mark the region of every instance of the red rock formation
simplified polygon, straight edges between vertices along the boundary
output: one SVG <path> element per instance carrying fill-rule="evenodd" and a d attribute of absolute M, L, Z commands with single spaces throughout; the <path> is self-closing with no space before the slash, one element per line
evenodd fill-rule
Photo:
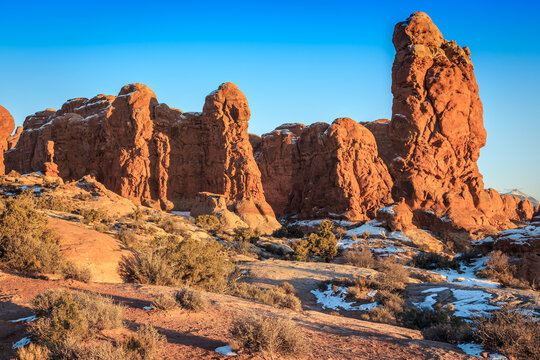
<path fill-rule="evenodd" d="M 53 141 L 49 141 L 47 142 L 46 153 L 46 160 L 48 160 L 44 163 L 43 172 L 44 175 L 54 177 L 58 176 L 58 167 L 54 162 L 54 143 Z"/>
<path fill-rule="evenodd" d="M 484 191 L 483 180 L 476 163 L 481 149 L 485 144 L 486 138 L 482 115 L 483 111 L 468 47 L 461 48 L 453 41 L 446 41 L 426 13 L 415 13 L 407 20 L 396 25 L 393 38 L 396 54 L 392 71 L 393 114 L 387 130 L 393 148 L 384 148 L 382 157 L 387 161 L 391 161 L 389 167 L 395 183 L 393 191 L 394 198 L 404 198 L 412 209 L 432 210 L 440 217 L 445 216 L 453 222 L 456 227 L 473 231 L 481 229 L 499 230 L 514 226 L 508 219 L 524 220 L 531 217 L 532 207 L 525 202 L 520 205 L 515 201 L 504 198 L 501 203 L 493 191 Z M 382 138 L 382 131 L 374 124 L 367 126 Z"/>
<path fill-rule="evenodd" d="M 227 199 L 227 207 L 236 213 L 247 224 L 264 232 L 269 232 L 279 227 L 271 207 L 266 203 L 260 177 L 260 172 L 255 162 L 247 130 L 250 113 L 246 98 L 236 85 L 225 82 L 218 90 L 207 96 L 202 113 L 183 113 L 164 104 L 159 104 L 153 91 L 143 84 L 133 84 L 123 87 L 117 97 L 100 95 L 90 99 L 81 98 L 70 100 L 57 111 L 47 110 L 28 117 L 16 147 L 6 153 L 6 163 L 10 169 L 25 173 L 42 170 L 45 163 L 49 162 L 45 149 L 49 141 L 54 141 L 54 163 L 58 165 L 59 176 L 66 180 L 75 180 L 90 174 L 112 191 L 150 206 L 158 206 L 167 209 L 189 210 L 200 192 L 210 192 L 222 195 Z"/>
<path fill-rule="evenodd" d="M 22 126 L 18 126 L 15 131 L 15 133 L 7 138 L 7 150 L 9 150 L 15 147 L 18 141 L 21 134 L 22 134 L 23 128 Z"/>
<path fill-rule="evenodd" d="M 3 175 L 5 173 L 4 158 L 4 151 L 8 149 L 8 139 L 15 127 L 14 119 L 8 111 L 4 107 L 0 105 L 0 175 Z"/>
<path fill-rule="evenodd" d="M 307 126 L 300 124 L 285 124 L 268 134 L 263 135 L 259 153 L 255 153 L 262 173 L 263 185 L 269 202 L 278 214 L 297 215 L 302 218 L 317 218 L 328 217 L 361 221 L 373 218 L 377 209 L 392 202 L 390 192 L 392 181 L 383 162 L 377 155 L 377 147 L 373 135 L 359 123 L 347 118 L 342 118 L 335 121 L 331 125 L 324 123 L 317 123 Z"/>

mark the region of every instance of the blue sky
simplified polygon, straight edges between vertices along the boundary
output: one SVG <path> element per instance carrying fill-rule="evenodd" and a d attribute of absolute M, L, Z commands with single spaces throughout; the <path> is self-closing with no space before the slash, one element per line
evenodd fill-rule
<path fill-rule="evenodd" d="M 285 122 L 330 122 L 339 117 L 347 116 L 359 121 L 370 121 L 391 116 L 391 69 L 394 53 L 391 40 L 394 25 L 415 11 L 426 11 L 447 38 L 470 47 L 484 107 L 484 119 L 489 141 L 481 153 L 479 164 L 486 186 L 502 190 L 517 188 L 540 199 L 540 168 L 538 157 L 540 126 L 538 107 L 540 76 L 540 31 L 537 18 L 540 6 L 534 2 L 461 1 L 443 2 L 430 1 L 422 2 L 386 1 L 379 5 L 357 1 L 237 2 L 131 1 L 127 2 L 28 1 L 21 3 L 0 1 L 0 80 L 0 103 L 10 111 L 20 126 L 28 114 L 47 108 L 59 108 L 68 98 L 93 96 L 99 93 L 116 95 L 124 84 L 140 82 L 152 87 L 160 101 L 185 111 L 200 111 L 206 95 L 226 80 L 236 83 L 247 96 L 252 113 L 250 132 L 262 134 Z"/>

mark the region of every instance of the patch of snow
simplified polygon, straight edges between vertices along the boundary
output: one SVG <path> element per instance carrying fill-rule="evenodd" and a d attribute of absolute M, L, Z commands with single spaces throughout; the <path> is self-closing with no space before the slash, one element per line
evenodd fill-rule
<path fill-rule="evenodd" d="M 402 114 L 395 114 L 393 115 L 401 118 L 406 118 L 406 116 Z"/>
<path fill-rule="evenodd" d="M 32 315 L 32 316 L 21 318 L 14 320 L 13 320 L 8 321 L 12 323 L 23 322 L 31 322 L 37 319 L 37 317 L 36 315 Z"/>
<path fill-rule="evenodd" d="M 468 355 L 477 357 L 481 357 L 481 353 L 485 351 L 484 350 L 482 346 L 477 344 L 471 343 L 467 343 L 465 344 L 458 344 L 457 346 L 464 352 Z"/>
<path fill-rule="evenodd" d="M 367 295 L 367 296 L 372 298 L 376 295 L 378 291 L 376 290 L 372 290 L 368 292 Z"/>
<path fill-rule="evenodd" d="M 422 291 L 422 293 L 434 293 L 427 296 L 426 297 L 423 302 L 417 303 L 412 303 L 417 307 L 423 309 L 432 309 L 436 302 L 435 298 L 441 291 L 450 290 L 456 300 L 452 303 L 454 307 L 456 316 L 465 318 L 469 318 L 479 313 L 484 315 L 488 311 L 499 309 L 499 307 L 489 304 L 490 294 L 482 290 L 471 290 L 457 289 L 442 287 L 437 288 L 432 288 Z"/>
<path fill-rule="evenodd" d="M 17 349 L 28 345 L 31 342 L 30 337 L 25 337 L 15 343 L 13 346 L 13 349 Z"/>
<path fill-rule="evenodd" d="M 330 309 L 337 310 L 340 308 L 344 310 L 355 310 L 368 311 L 377 306 L 376 302 L 358 305 L 358 306 L 353 305 L 353 303 L 344 301 L 345 299 L 347 288 L 345 287 L 339 287 L 335 293 L 332 289 L 332 284 L 328 284 L 327 290 L 323 291 L 319 290 L 320 289 L 311 290 L 311 292 L 316 298 L 316 302 L 322 305 L 322 309 Z"/>
<path fill-rule="evenodd" d="M 229 346 L 223 346 L 215 349 L 215 352 L 223 355 L 230 356 L 237 356 L 237 353 L 233 352 L 231 347 Z"/>
<path fill-rule="evenodd" d="M 453 304 L 455 309 L 455 315 L 461 317 L 468 318 L 478 313 L 484 314 L 488 311 L 498 309 L 498 307 L 488 303 L 488 301 L 491 297 L 491 295 L 481 290 L 473 290 L 451 289 L 452 293 L 456 300 Z"/>
<path fill-rule="evenodd" d="M 484 349 L 481 345 L 472 343 L 466 343 L 462 344 L 458 344 L 457 346 L 464 352 L 468 355 L 480 358 L 482 358 L 482 353 L 486 351 Z M 488 359 L 495 360 L 503 360 L 507 359 L 504 355 L 498 354 L 493 354 L 489 353 L 488 355 Z"/>
<path fill-rule="evenodd" d="M 469 266 L 462 264 L 461 265 L 460 271 L 452 269 L 445 269 L 431 270 L 431 272 L 439 274 L 446 277 L 446 282 L 458 282 L 464 286 L 475 286 L 489 288 L 496 288 L 501 287 L 499 283 L 491 280 L 478 278 L 475 274 L 478 271 L 486 267 L 487 257 L 480 257 L 482 258 L 475 259 L 471 265 Z"/>
<path fill-rule="evenodd" d="M 172 214 L 185 217 L 189 218 L 190 216 L 190 211 L 171 211 Z"/>
<path fill-rule="evenodd" d="M 438 293 L 448 289 L 449 288 L 443 287 L 439 287 L 441 288 L 432 288 L 422 291 L 422 293 L 429 293 L 427 292 L 434 293 L 427 296 L 426 297 L 423 302 L 419 303 L 414 303 L 412 304 L 421 309 L 432 309 L 436 302 L 435 298 L 438 294 Z"/>
<path fill-rule="evenodd" d="M 384 207 L 379 209 L 378 211 L 391 215 L 396 215 L 394 210 L 392 209 L 397 205 L 389 205 L 391 206 Z"/>
<path fill-rule="evenodd" d="M 146 310 L 152 310 L 152 307 L 150 306 L 144 306 L 143 309 Z"/>

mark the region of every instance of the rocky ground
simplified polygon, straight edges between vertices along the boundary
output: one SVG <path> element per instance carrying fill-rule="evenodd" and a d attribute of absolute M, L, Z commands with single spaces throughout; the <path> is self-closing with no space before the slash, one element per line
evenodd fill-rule
<path fill-rule="evenodd" d="M 394 325 L 362 320 L 364 314 L 379 306 L 368 290 L 361 299 L 351 299 L 345 295 L 346 289 L 330 285 L 337 279 L 375 279 L 377 270 L 346 265 L 342 255 L 331 262 L 288 260 L 295 240 L 263 236 L 247 250 L 231 253 L 231 261 L 236 261 L 245 281 L 264 288 L 287 282 L 292 284 L 302 305 L 302 311 L 287 310 L 222 294 L 208 293 L 212 305 L 207 312 L 194 313 L 178 310 L 164 312 L 143 309 L 151 304 L 154 295 L 172 288 L 124 283 L 118 272 L 118 263 L 134 251 L 118 239 L 119 232 L 132 221 L 130 217 L 137 207 L 130 201 L 107 190 L 100 184 L 88 178 L 81 181 L 67 184 L 50 183 L 48 178 L 38 175 L 4 177 L 1 191 L 5 197 L 17 196 L 23 191 L 33 192 L 36 197 L 61 199 L 69 204 L 69 209 L 58 210 L 42 209 L 49 219 L 49 226 L 55 230 L 64 256 L 78 265 L 87 265 L 93 274 L 93 281 L 87 284 L 53 275 L 27 275 L 7 270 L 0 273 L 0 358 L 14 357 L 13 344 L 25 336 L 25 322 L 10 322 L 34 314 L 28 302 L 36 295 L 48 288 L 63 288 L 71 290 L 88 290 L 107 295 L 126 307 L 127 330 L 144 323 L 151 324 L 168 339 L 160 357 L 166 359 L 188 358 L 219 359 L 227 357 L 214 352 L 216 348 L 232 343 L 229 331 L 231 320 L 247 313 L 272 314 L 292 319 L 300 328 L 308 343 L 307 358 L 360 359 L 455 359 L 468 358 L 462 349 L 478 357 L 483 350 L 477 345 L 463 344 L 459 347 L 445 343 L 424 340 L 421 332 Z M 477 256 L 461 263 L 458 269 L 440 269 L 428 270 L 411 268 L 407 285 L 403 292 L 405 306 L 431 310 L 435 304 L 453 304 L 457 315 L 466 319 L 498 308 L 505 304 L 527 308 L 536 314 L 540 313 L 540 295 L 534 291 L 503 287 L 495 281 L 479 278 L 477 272 L 485 267 L 486 256 Z M 430 233 L 417 228 L 411 232 L 390 231 L 379 221 L 375 220 L 361 225 L 337 221 L 338 244 L 341 254 L 348 248 L 359 247 L 368 249 L 379 258 L 394 256 L 403 263 L 409 263 L 421 251 L 445 251 L 445 244 Z M 138 226 L 138 236 L 145 240 L 167 231 L 155 224 L 153 217 L 177 220 L 182 232 L 196 239 L 207 239 L 215 236 L 194 224 L 188 213 L 169 213 L 138 207 L 149 214 Z M 105 229 L 83 223 L 83 209 L 101 209 L 110 216 L 112 225 Z M 315 231 L 321 220 L 297 222 L 306 232 L 311 228 Z M 125 337 L 123 332 L 105 331 L 98 336 L 113 339 Z M 225 245 L 232 238 L 224 233 L 216 238 Z M 257 355 L 240 354 L 239 358 L 257 358 Z"/>

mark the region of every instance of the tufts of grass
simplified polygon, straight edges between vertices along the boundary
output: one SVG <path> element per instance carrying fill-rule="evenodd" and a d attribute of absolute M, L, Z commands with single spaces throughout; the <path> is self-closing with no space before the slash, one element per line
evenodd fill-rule
<path fill-rule="evenodd" d="M 235 342 L 246 351 L 252 353 L 268 353 L 272 359 L 275 355 L 282 356 L 293 356 L 298 357 L 305 354 L 306 348 L 302 335 L 291 320 L 279 318 L 274 316 L 255 316 L 251 315 L 237 319 L 233 322 L 231 329 L 231 334 Z"/>

